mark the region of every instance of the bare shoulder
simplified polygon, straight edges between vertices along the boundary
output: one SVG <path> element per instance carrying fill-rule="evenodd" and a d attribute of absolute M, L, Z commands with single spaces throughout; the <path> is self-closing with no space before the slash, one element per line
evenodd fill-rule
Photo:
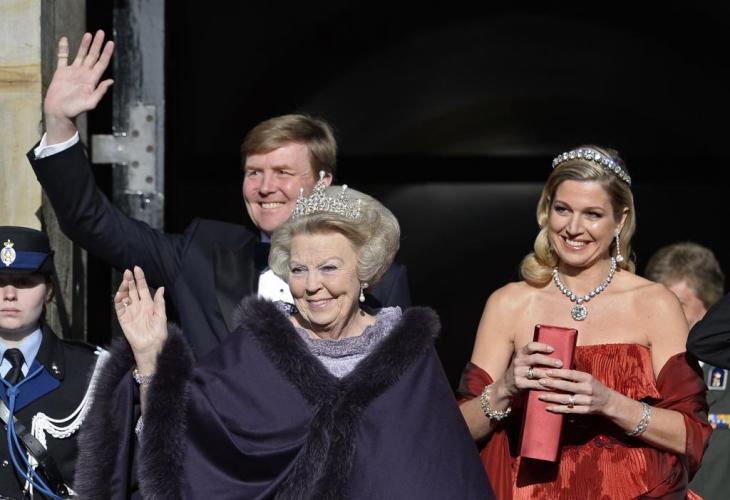
<path fill-rule="evenodd" d="M 626 293 L 625 309 L 635 320 L 635 325 L 644 331 L 651 349 L 655 374 L 658 374 L 668 358 L 677 353 L 684 352 L 688 329 L 684 313 L 677 297 L 663 285 L 626 272 L 626 278 L 622 286 Z"/>
<path fill-rule="evenodd" d="M 490 342 L 496 338 L 512 341 L 515 330 L 519 329 L 519 324 L 526 311 L 530 311 L 541 290 L 525 282 L 512 282 L 498 289 L 491 294 L 486 303 L 479 326 L 477 336 L 477 342 L 482 341 L 486 338 L 491 338 Z"/>
<path fill-rule="evenodd" d="M 629 271 L 622 270 L 616 274 L 616 278 L 620 279 L 622 284 L 621 287 L 627 290 L 637 290 L 644 289 L 653 285 L 656 285 L 656 283 Z"/>
<path fill-rule="evenodd" d="M 511 314 L 519 310 L 523 310 L 524 307 L 534 300 L 538 293 L 539 289 L 523 281 L 509 283 L 493 292 L 487 300 L 486 308 L 498 310 L 506 314 Z"/>
<path fill-rule="evenodd" d="M 663 285 L 649 280 L 631 273 L 626 273 L 626 276 L 624 289 L 628 294 L 634 306 L 640 310 L 645 311 L 653 311 L 658 314 L 667 314 L 667 313 L 683 315 L 680 303 L 676 296 Z"/>
<path fill-rule="evenodd" d="M 524 282 L 514 282 L 506 285 L 493 292 L 487 300 L 478 328 L 471 359 L 474 363 L 487 371 L 495 379 L 501 377 L 508 365 L 514 350 L 514 340 L 516 332 L 520 330 L 520 323 L 529 307 L 530 303 L 534 301 L 539 289 Z"/>
<path fill-rule="evenodd" d="M 651 284 L 646 287 L 646 292 L 641 295 L 641 300 L 649 304 L 654 304 L 654 306 L 672 310 L 681 311 L 681 305 L 676 295 L 663 285 L 659 283 L 649 282 Z"/>

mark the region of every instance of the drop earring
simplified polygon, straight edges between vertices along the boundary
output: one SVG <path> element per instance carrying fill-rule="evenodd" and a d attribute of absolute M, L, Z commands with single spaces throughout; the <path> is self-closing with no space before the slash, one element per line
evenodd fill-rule
<path fill-rule="evenodd" d="M 620 263 L 624 261 L 624 257 L 621 253 L 620 246 L 620 230 L 617 229 L 615 232 L 616 254 L 616 262 Z"/>
<path fill-rule="evenodd" d="M 368 287 L 368 284 L 365 282 L 363 282 L 360 287 L 360 291 L 359 300 L 361 303 L 365 301 L 364 289 Z"/>

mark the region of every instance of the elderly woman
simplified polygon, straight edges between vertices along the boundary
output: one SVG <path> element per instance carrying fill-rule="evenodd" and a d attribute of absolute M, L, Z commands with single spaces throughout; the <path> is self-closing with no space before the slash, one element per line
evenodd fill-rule
<path fill-rule="evenodd" d="M 361 193 L 318 183 L 311 197 L 300 196 L 290 220 L 273 235 L 270 267 L 289 283 L 296 306 L 294 310 L 255 298 L 245 299 L 238 310 L 238 328 L 216 350 L 195 365 L 181 336 L 173 330 L 167 335 L 162 289 L 151 298 L 141 269 L 126 272 L 115 301 L 120 323 L 131 348 L 117 344 L 98 397 L 93 431 L 85 434 L 81 460 L 84 472 L 77 480 L 82 498 L 125 498 L 133 489 L 129 479 L 137 480 L 143 497 L 214 499 L 235 498 L 330 499 L 355 498 L 484 499 L 492 495 L 475 449 L 432 346 L 440 326 L 436 315 L 428 309 L 385 308 L 374 314 L 360 308 L 363 288 L 374 285 L 391 263 L 399 245 L 399 226 L 394 216 L 377 201 Z M 133 409 L 137 381 L 141 398 L 141 419 Z M 136 445 L 136 468 L 127 462 Z"/>
<path fill-rule="evenodd" d="M 626 167 L 615 151 L 593 146 L 585 146 L 558 156 L 538 202 L 537 215 L 540 230 L 532 252 L 523 261 L 521 270 L 524 281 L 507 285 L 493 293 L 486 303 L 470 363 L 465 372 L 460 391 L 464 396 L 461 408 L 474 439 L 486 444 L 481 454 L 498 498 L 685 498 L 688 482 L 698 467 L 709 435 L 703 382 L 686 356 L 687 324 L 678 301 L 666 288 L 635 275 L 630 246 L 635 227 L 634 203 Z M 525 394 L 538 389 L 549 413 L 564 415 L 562 453 L 557 463 L 521 458 L 517 446 Z M 536 324 L 564 326 L 578 330 L 574 366 L 563 366 L 550 345 L 533 341 L 533 331 Z"/>

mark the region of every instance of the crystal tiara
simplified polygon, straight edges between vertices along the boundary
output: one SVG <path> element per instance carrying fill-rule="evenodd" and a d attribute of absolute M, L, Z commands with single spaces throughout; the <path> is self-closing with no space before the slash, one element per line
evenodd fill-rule
<path fill-rule="evenodd" d="M 620 165 L 608 156 L 590 148 L 581 148 L 560 154 L 552 161 L 553 169 L 565 162 L 576 159 L 580 159 L 590 161 L 613 173 L 630 186 L 631 184 L 631 179 L 627 172 L 622 169 Z"/>
<path fill-rule="evenodd" d="M 308 197 L 304 196 L 304 188 L 300 188 L 300 192 L 291 215 L 291 219 L 296 219 L 311 214 L 325 212 L 333 213 L 351 219 L 356 219 L 360 216 L 361 203 L 361 199 L 353 200 L 347 192 L 347 185 L 342 185 L 340 193 L 335 196 L 326 196 L 326 190 L 327 186 L 324 181 L 325 171 L 319 171 L 320 178 L 313 188 L 312 194 Z"/>

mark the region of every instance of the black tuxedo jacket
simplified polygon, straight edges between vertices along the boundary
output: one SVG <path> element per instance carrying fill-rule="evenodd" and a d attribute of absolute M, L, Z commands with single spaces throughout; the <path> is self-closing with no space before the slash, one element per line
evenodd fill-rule
<path fill-rule="evenodd" d="M 33 394 L 32 399 L 16 411 L 15 417 L 30 431 L 33 417 L 41 412 L 54 419 L 65 419 L 73 413 L 85 396 L 98 356 L 94 347 L 81 342 L 61 340 L 47 327 L 43 327 L 43 338 L 36 360 L 44 367 L 45 381 L 39 377 L 33 380 L 34 386 L 24 386 L 26 390 Z M 72 485 L 78 451 L 77 441 L 78 431 L 65 438 L 57 438 L 46 434 L 46 448 L 54 460 L 66 484 Z M 6 430 L 3 425 L 0 442 L 0 497 L 21 498 L 25 481 L 15 470 L 8 452 Z M 0 391 L 6 403 L 4 386 Z"/>
<path fill-rule="evenodd" d="M 182 328 L 196 356 L 200 357 L 215 348 L 233 329 L 232 311 L 243 297 L 257 292 L 258 273 L 255 268 L 254 251 L 259 236 L 242 226 L 223 222 L 199 219 L 194 220 L 182 234 L 163 233 L 125 215 L 110 202 L 97 188 L 81 142 L 62 152 L 37 161 L 32 149 L 27 156 L 55 211 L 62 230 L 68 237 L 94 255 L 120 270 L 139 265 L 143 270 L 151 287 L 165 286 L 166 298 L 176 308 Z M 371 290 L 368 305 L 375 307 L 394 306 L 409 307 L 410 297 L 405 266 L 394 264 L 380 283 Z"/>
<path fill-rule="evenodd" d="M 730 369 L 730 293 L 710 308 L 705 315 L 690 331 L 687 344 L 687 350 L 700 360 L 715 366 Z"/>

